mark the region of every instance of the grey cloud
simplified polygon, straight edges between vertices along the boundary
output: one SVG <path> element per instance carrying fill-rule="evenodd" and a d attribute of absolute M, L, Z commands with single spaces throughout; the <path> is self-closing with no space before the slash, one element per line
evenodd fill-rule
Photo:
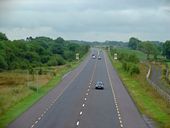
<path fill-rule="evenodd" d="M 170 10 L 166 0 L 144 0 L 140 1 L 132 0 L 92 0 L 62 0 L 64 1 L 54 0 L 49 1 L 47 0 L 14 0 L 10 1 L 8 0 L 4 3 L 3 1 L 4 7 L 0 6 L 0 10 L 4 10 L 0 14 L 0 31 L 5 31 L 12 38 L 24 37 L 27 35 L 46 35 L 54 37 L 58 34 L 60 34 L 64 37 L 72 39 L 86 38 L 90 38 L 90 40 L 104 40 L 108 38 L 111 39 L 111 35 L 112 36 L 120 40 L 128 40 L 129 36 L 134 36 L 136 35 L 142 38 L 153 38 L 162 40 L 169 37 L 168 33 L 170 33 L 170 25 L 169 27 L 170 19 L 169 12 Z M 15 30 L 18 34 L 14 34 Z M 4 9 L 9 8 L 11 9 Z"/>

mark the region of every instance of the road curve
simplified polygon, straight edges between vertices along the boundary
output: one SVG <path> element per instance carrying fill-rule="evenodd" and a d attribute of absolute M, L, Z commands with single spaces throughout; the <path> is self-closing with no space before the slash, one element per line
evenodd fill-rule
<path fill-rule="evenodd" d="M 91 54 L 95 54 L 97 56 L 101 56 L 102 60 L 95 59 L 91 59 L 91 55 L 85 59 L 85 61 L 77 68 L 66 76 L 64 77 L 63 81 L 29 109 L 9 125 L 8 128 L 148 128 L 144 121 L 137 109 L 131 98 L 124 87 L 117 74 L 113 68 L 105 52 L 102 52 L 97 49 L 93 49 Z M 104 81 L 104 90 L 96 90 L 95 85 L 96 81 Z"/>

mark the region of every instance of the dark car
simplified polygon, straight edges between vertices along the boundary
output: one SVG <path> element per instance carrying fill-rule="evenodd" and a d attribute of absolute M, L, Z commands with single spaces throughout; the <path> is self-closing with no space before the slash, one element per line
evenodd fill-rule
<path fill-rule="evenodd" d="M 102 81 L 97 81 L 96 86 L 95 84 L 95 89 L 104 89 L 104 85 Z"/>
<path fill-rule="evenodd" d="M 98 60 L 101 60 L 101 56 L 98 56 Z"/>

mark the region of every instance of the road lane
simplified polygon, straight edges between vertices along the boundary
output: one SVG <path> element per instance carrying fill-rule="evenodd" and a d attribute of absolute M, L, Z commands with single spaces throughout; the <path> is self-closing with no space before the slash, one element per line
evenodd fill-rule
<path fill-rule="evenodd" d="M 79 116 L 79 127 L 82 128 L 119 128 L 121 127 L 120 124 L 117 113 L 115 103 L 114 105 L 114 100 L 109 81 L 105 63 L 103 53 L 100 53 L 101 58 L 102 58 L 101 60 L 97 60 L 97 64 L 95 72 L 94 79 L 93 78 L 91 89 L 87 98 L 86 106 L 83 110 L 82 108 L 83 115 Z M 97 81 L 101 81 L 104 82 L 104 90 L 96 90 L 95 88 L 95 84 Z"/>
<path fill-rule="evenodd" d="M 26 112 L 13 122 L 9 126 L 9 128 L 67 128 L 147 128 L 147 127 L 136 107 L 123 85 L 117 74 L 113 68 L 108 58 L 104 52 L 99 52 L 93 49 L 93 53 L 98 54 L 103 58 L 101 60 L 95 59 L 91 59 L 90 55 L 87 60 L 74 71 L 68 74 L 60 84 L 59 86 L 55 88 L 51 91 L 44 97 L 38 102 L 34 105 Z M 95 83 L 98 81 L 104 81 L 104 90 L 95 90 Z"/>
<path fill-rule="evenodd" d="M 134 102 L 131 98 L 124 86 L 118 75 L 116 71 L 113 67 L 106 53 L 104 53 L 105 59 L 106 64 L 108 69 L 108 73 L 110 77 L 111 83 L 112 83 L 111 85 L 113 89 L 116 100 L 119 108 L 119 112 L 120 112 L 123 125 L 126 128 L 149 128 L 149 125 L 148 127 L 147 122 L 145 122 L 141 114 L 138 110 Z"/>
<path fill-rule="evenodd" d="M 46 115 L 37 125 L 38 128 L 51 128 L 49 127 L 56 128 L 74 128 L 75 126 L 75 122 L 79 114 L 80 110 L 79 106 L 82 104 L 83 104 L 84 99 L 84 95 L 87 89 L 94 71 L 95 69 L 95 60 L 91 60 L 84 69 L 79 75 L 71 84 L 63 94 L 48 112 Z"/>
<path fill-rule="evenodd" d="M 29 128 L 36 125 L 37 120 L 39 123 L 38 117 L 39 119 L 42 114 L 43 119 L 47 113 L 50 109 L 49 107 L 51 103 L 56 102 L 65 91 L 70 86 L 71 82 L 73 82 L 76 77 L 78 77 L 78 76 L 89 63 L 93 63 L 91 61 L 91 54 L 96 51 L 93 48 L 92 51 L 90 55 L 81 63 L 79 67 L 75 69 L 71 72 L 62 80 L 60 84 L 50 91 L 36 103 L 26 111 L 20 116 L 9 124 L 8 127 L 9 128 Z"/>

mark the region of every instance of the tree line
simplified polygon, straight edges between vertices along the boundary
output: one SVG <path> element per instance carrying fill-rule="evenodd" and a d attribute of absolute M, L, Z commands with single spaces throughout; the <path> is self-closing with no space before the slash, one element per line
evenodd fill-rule
<path fill-rule="evenodd" d="M 121 52 L 121 51 L 115 48 L 111 47 L 110 48 L 110 53 L 113 58 L 114 56 L 115 55 L 113 54 L 118 53 L 118 58 L 117 58 L 120 62 L 122 66 L 122 70 L 130 74 L 130 75 L 139 74 L 140 72 L 139 65 L 138 65 L 140 61 L 136 54 L 128 53 Z"/>
<path fill-rule="evenodd" d="M 89 45 L 73 43 L 74 42 L 70 43 L 69 41 L 65 41 L 63 38 L 59 37 L 57 39 L 53 39 L 46 37 L 34 37 L 36 38 L 29 37 L 25 39 L 27 40 L 16 40 L 12 41 L 8 39 L 6 35 L 4 33 L 0 33 L 0 71 L 4 70 L 23 69 L 27 69 L 31 67 L 52 66 L 63 65 L 76 59 L 75 54 L 79 53 L 80 58 L 85 54 L 87 53 L 89 49 Z"/>
<path fill-rule="evenodd" d="M 153 55 L 155 60 L 156 59 L 157 59 L 158 54 L 159 55 L 162 55 L 166 57 L 168 59 L 170 59 L 170 40 L 165 41 L 167 42 L 162 42 L 146 41 L 142 41 L 134 37 L 131 37 L 129 40 L 128 47 L 129 47 L 134 50 L 139 50 L 143 52 L 147 55 L 147 59 L 150 59 L 150 55 Z"/>

